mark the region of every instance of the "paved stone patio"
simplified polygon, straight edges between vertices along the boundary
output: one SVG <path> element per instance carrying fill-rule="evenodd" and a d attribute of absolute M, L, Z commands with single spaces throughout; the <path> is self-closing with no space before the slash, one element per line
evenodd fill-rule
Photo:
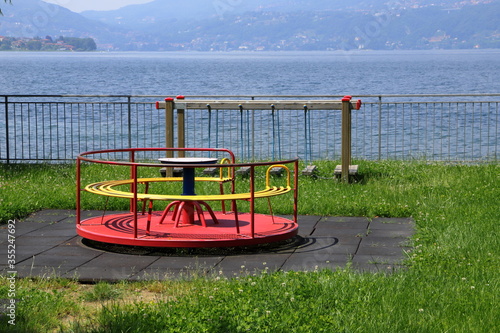
<path fill-rule="evenodd" d="M 117 254 L 117 248 L 105 249 L 91 247 L 76 234 L 75 225 L 75 212 L 68 210 L 45 210 L 34 214 L 23 221 L 16 221 L 15 234 L 16 265 L 14 269 L 19 277 L 42 276 L 54 276 L 74 278 L 82 282 L 133 280 L 188 278 L 192 276 L 206 275 L 210 276 L 223 275 L 229 277 L 255 273 L 266 270 L 270 272 L 279 270 L 288 271 L 326 269 L 334 269 L 344 267 L 350 262 L 352 268 L 360 271 L 379 272 L 390 272 L 403 268 L 404 251 L 409 249 L 410 238 L 414 232 L 414 222 L 409 218 L 385 218 L 341 217 L 299 216 L 299 236 L 292 241 L 283 242 L 276 246 L 260 246 L 243 250 L 239 249 L 197 249 L 196 251 L 168 249 L 133 249 Z M 0 263 L 0 274 L 4 275 L 13 270 L 7 265 L 8 243 L 8 228 L 3 224 L 0 228 L 0 257 L 4 258 Z M 93 217 L 103 212 L 89 211 L 84 214 Z"/>

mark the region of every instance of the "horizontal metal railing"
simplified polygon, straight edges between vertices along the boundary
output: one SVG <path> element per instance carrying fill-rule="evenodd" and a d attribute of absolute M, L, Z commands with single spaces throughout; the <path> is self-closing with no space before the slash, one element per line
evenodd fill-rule
<path fill-rule="evenodd" d="M 80 152 L 93 150 L 138 147 L 165 147 L 165 113 L 155 109 L 155 101 L 162 100 L 167 96 L 91 95 L 0 95 L 0 161 L 9 162 L 73 161 Z M 409 159 L 418 158 L 440 161 L 498 161 L 500 94 L 448 95 L 370 95 L 352 96 L 363 100 L 363 108 L 352 112 L 352 157 L 358 159 Z M 267 110 L 215 110 L 206 108 L 185 111 L 186 147 L 221 147 L 233 150 L 241 160 L 281 159 L 298 156 L 307 161 L 323 159 L 339 159 L 341 152 L 341 113 L 334 110 L 279 110 L 271 108 Z M 188 96 L 192 99 L 305 99 L 339 99 L 343 96 L 260 96 Z"/>

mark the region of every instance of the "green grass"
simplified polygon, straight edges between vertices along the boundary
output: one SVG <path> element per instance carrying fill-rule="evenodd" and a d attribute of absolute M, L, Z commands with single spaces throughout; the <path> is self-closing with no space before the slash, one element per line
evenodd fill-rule
<path fill-rule="evenodd" d="M 92 290 L 83 293 L 83 299 L 89 302 L 98 301 L 119 300 L 122 296 L 122 291 L 118 288 L 111 284 L 103 282 L 99 282 L 94 285 Z"/>
<path fill-rule="evenodd" d="M 96 293 L 93 286 L 85 286 L 69 280 L 24 279 L 18 280 L 19 309 L 15 331 L 24 332 L 64 331 L 69 332 L 358 332 L 498 332 L 498 301 L 500 293 L 498 268 L 500 264 L 498 229 L 500 217 L 500 166 L 496 164 L 467 165 L 463 164 L 447 165 L 437 163 L 389 161 L 374 162 L 360 161 L 360 176 L 355 184 L 343 184 L 331 179 L 335 162 L 322 161 L 316 163 L 320 168 L 319 179 L 300 177 L 299 213 L 314 215 L 413 217 L 418 231 L 412 241 L 413 250 L 407 254 L 407 269 L 388 274 L 357 273 L 349 268 L 335 271 L 273 273 L 228 280 L 221 276 L 192 278 L 178 281 L 122 283 L 102 288 L 101 296 L 107 290 L 118 290 L 120 297 L 111 295 L 112 301 L 99 301 L 102 306 L 96 308 L 94 299 L 84 299 L 86 293 Z M 0 218 L 4 221 L 25 216 L 31 212 L 44 208 L 71 209 L 75 206 L 74 166 L 20 165 L 0 165 Z M 114 179 L 127 171 L 105 170 L 95 166 L 87 166 L 85 182 L 101 178 Z M 280 214 L 291 214 L 289 199 L 275 200 L 273 209 Z M 89 209 L 105 205 L 101 197 L 85 195 L 83 204 Z M 112 200 L 110 209 L 127 209 L 127 203 L 122 200 Z M 0 298 L 7 298 L 7 282 L 2 278 L 0 285 Z M 214 184 L 197 187 L 200 192 L 214 190 Z M 4 323 L 4 317 L 0 317 L 0 331 L 13 328 Z M 258 211 L 266 212 L 266 202 L 258 204 Z M 238 182 L 245 188 L 247 181 L 239 178 Z"/>

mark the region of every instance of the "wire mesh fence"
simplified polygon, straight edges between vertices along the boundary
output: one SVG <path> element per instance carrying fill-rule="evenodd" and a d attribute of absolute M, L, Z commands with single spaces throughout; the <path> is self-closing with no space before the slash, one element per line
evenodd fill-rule
<path fill-rule="evenodd" d="M 156 109 L 155 102 L 165 97 L 159 96 L 78 96 L 74 95 L 34 96 L 0 96 L 0 162 L 50 162 L 74 160 L 80 152 L 107 149 L 165 147 L 165 111 Z M 500 94 L 486 95 L 384 95 L 356 96 L 364 101 L 362 109 L 352 111 L 352 157 L 358 159 L 422 159 L 440 161 L 498 161 Z M 241 161 L 281 159 L 299 157 L 306 161 L 329 159 L 338 160 L 341 154 L 341 112 L 336 110 L 280 110 L 271 107 L 267 110 L 219 110 L 206 108 L 185 111 L 186 147 L 225 148 L 233 151 Z M 263 98 L 284 99 L 334 99 L 340 96 L 210 96 L 214 99 L 225 97 L 237 100 L 247 100 Z M 154 159 L 158 156 L 142 156 L 143 159 Z M 188 98 L 205 98 L 209 96 L 191 96 Z"/>

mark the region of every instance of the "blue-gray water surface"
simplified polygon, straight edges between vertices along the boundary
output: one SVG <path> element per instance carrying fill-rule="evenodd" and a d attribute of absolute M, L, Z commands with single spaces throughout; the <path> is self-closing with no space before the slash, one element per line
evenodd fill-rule
<path fill-rule="evenodd" d="M 500 93 L 500 50 L 433 50 L 429 51 L 280 52 L 189 53 L 185 52 L 109 53 L 58 53 L 0 52 L 0 95 L 152 95 L 156 96 L 199 95 L 334 95 L 481 94 Z M 127 116 L 130 105 L 82 104 L 58 104 L 36 105 L 31 97 L 21 98 L 6 98 L 11 104 L 7 114 L 7 105 L 0 99 L 0 159 L 73 159 L 79 152 L 98 149 L 157 146 L 165 142 L 162 113 L 149 112 L 139 105 Z M 380 111 L 375 99 L 363 98 L 364 105 L 361 113 L 353 115 L 353 154 L 359 158 L 423 156 L 435 159 L 495 159 L 498 152 L 498 103 L 458 104 L 385 105 Z M 240 158 L 274 158 L 278 156 L 309 158 L 337 158 L 340 152 L 339 113 L 305 113 L 301 111 L 286 114 L 262 112 L 256 121 L 248 113 L 208 113 L 202 111 L 190 113 L 187 123 L 188 146 L 199 147 L 203 146 L 232 148 Z M 484 97 L 454 97 L 449 99 L 482 101 Z M 144 102 L 153 104 L 156 99 L 148 96 Z M 418 102 L 432 101 L 430 97 L 423 97 Z M 117 98 L 122 104 L 127 99 Z"/>
<path fill-rule="evenodd" d="M 180 94 L 191 95 L 301 95 L 440 94 L 500 93 L 500 50 L 432 50 L 428 51 L 279 52 L 189 53 L 185 52 L 89 53 L 54 53 L 0 52 L 0 95 L 19 94 L 85 94 L 156 95 Z"/>

